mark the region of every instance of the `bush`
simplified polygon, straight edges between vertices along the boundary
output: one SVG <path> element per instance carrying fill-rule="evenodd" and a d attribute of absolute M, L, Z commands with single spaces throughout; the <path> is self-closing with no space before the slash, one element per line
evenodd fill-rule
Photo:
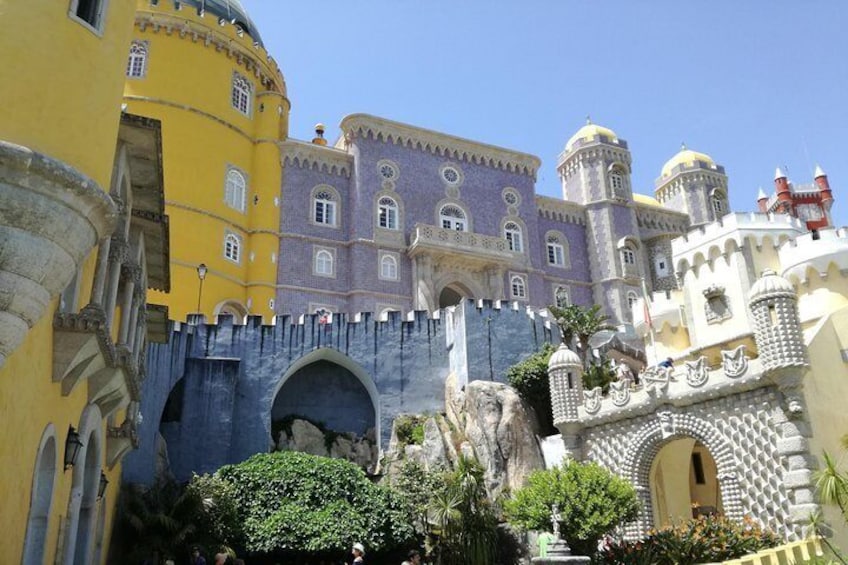
<path fill-rule="evenodd" d="M 215 476 L 231 486 L 234 501 L 244 528 L 244 541 L 247 551 L 271 553 L 295 560 L 308 555 L 329 555 L 347 550 L 353 541 L 360 541 L 371 551 L 388 550 L 415 538 L 410 515 L 398 495 L 386 488 L 373 484 L 359 467 L 346 461 L 319 457 L 297 452 L 277 452 L 268 454 L 258 454 L 239 464 L 222 467 Z"/>
<path fill-rule="evenodd" d="M 597 563 L 613 565 L 670 565 L 720 562 L 779 545 L 782 541 L 775 534 L 762 528 L 748 517 L 741 523 L 732 521 L 722 516 L 712 515 L 689 520 L 678 525 L 666 527 L 656 531 L 643 540 L 608 542 L 598 556 Z"/>
<path fill-rule="evenodd" d="M 567 461 L 563 466 L 534 472 L 530 475 L 526 486 L 516 491 L 512 497 L 505 502 L 505 512 L 510 523 L 527 530 L 537 530 L 552 531 L 551 516 L 552 505 L 557 504 L 562 517 L 561 534 L 577 555 L 593 555 L 596 551 L 598 540 L 620 524 L 636 517 L 639 506 L 635 489 L 627 482 L 594 463 L 582 463 Z"/>
<path fill-rule="evenodd" d="M 553 423 L 549 382 L 547 369 L 550 358 L 555 349 L 553 345 L 546 343 L 540 350 L 523 361 L 514 365 L 508 369 L 507 376 L 508 382 L 518 393 L 534 410 L 538 418 L 541 430 L 546 435 L 556 433 Z"/>
<path fill-rule="evenodd" d="M 424 442 L 424 425 L 426 417 L 411 415 L 401 415 L 395 421 L 395 429 L 397 438 L 401 446 L 412 445 L 422 445 Z"/>

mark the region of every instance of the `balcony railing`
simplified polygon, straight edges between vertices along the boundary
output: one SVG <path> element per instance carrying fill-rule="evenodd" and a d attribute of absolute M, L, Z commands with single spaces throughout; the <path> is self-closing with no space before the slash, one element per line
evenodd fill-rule
<path fill-rule="evenodd" d="M 422 224 L 417 224 L 412 234 L 408 253 L 413 256 L 422 252 L 445 254 L 457 254 L 466 255 L 471 259 L 476 258 L 506 262 L 517 262 L 524 259 L 524 254 L 510 250 L 506 238 L 483 235 L 471 232 L 459 231 L 441 228 L 437 226 Z"/>

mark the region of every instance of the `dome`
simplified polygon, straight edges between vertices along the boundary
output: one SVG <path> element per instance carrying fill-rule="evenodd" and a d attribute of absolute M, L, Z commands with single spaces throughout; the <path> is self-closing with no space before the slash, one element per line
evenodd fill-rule
<path fill-rule="evenodd" d="M 752 303 L 763 299 L 780 296 L 790 296 L 795 298 L 796 294 L 793 286 L 789 281 L 772 270 L 768 269 L 762 272 L 761 278 L 756 281 L 749 293 L 749 299 Z"/>
<path fill-rule="evenodd" d="M 570 151 L 575 143 L 579 141 L 583 141 L 592 139 L 597 136 L 604 136 L 613 139 L 617 139 L 617 135 L 613 130 L 590 122 L 582 127 L 570 138 L 566 144 L 565 149 L 566 152 Z"/>
<path fill-rule="evenodd" d="M 184 5 L 195 7 L 198 11 L 203 9 L 207 16 L 211 15 L 224 18 L 228 22 L 238 26 L 256 42 L 262 45 L 263 43 L 256 26 L 250 18 L 239 0 L 181 0 Z"/>
<path fill-rule="evenodd" d="M 569 349 L 567 345 L 561 344 L 557 350 L 552 355 L 549 361 L 548 366 L 549 371 L 552 370 L 572 367 L 573 368 L 582 368 L 582 362 L 579 356 L 574 352 Z"/>
<path fill-rule="evenodd" d="M 707 154 L 691 150 L 683 146 L 678 153 L 666 162 L 662 168 L 661 177 L 670 177 L 674 168 L 680 165 L 691 166 L 699 162 L 703 163 L 709 167 L 716 167 L 715 161 Z"/>

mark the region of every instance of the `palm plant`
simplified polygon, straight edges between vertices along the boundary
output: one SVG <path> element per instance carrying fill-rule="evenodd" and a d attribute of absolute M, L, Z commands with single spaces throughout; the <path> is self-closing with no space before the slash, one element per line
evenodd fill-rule
<path fill-rule="evenodd" d="M 840 469 L 837 461 L 830 453 L 823 452 L 824 467 L 816 471 L 814 475 L 815 487 L 822 503 L 835 505 L 839 509 L 844 521 L 848 524 L 848 473 Z M 825 529 L 821 515 L 811 516 L 811 530 L 819 534 Z M 848 565 L 848 563 L 838 550 L 829 542 L 826 536 L 822 536 L 822 541 L 839 561 L 844 565 Z M 848 435 L 841 438 L 842 447 L 848 449 Z"/>
<path fill-rule="evenodd" d="M 601 313 L 601 306 L 596 304 L 588 308 L 584 308 L 576 305 L 568 305 L 562 308 L 554 306 L 549 306 L 549 310 L 553 315 L 560 330 L 563 343 L 571 346 L 575 338 L 579 347 L 579 352 L 585 368 L 589 368 L 590 361 L 588 355 L 590 338 L 600 331 L 615 330 L 615 326 L 608 323 L 609 316 Z"/>

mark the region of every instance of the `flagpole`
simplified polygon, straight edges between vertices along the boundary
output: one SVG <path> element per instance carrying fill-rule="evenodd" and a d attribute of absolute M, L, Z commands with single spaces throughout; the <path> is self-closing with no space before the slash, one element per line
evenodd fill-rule
<path fill-rule="evenodd" d="M 644 307 L 643 309 L 644 321 L 648 327 L 650 338 L 650 345 L 653 355 L 653 361 L 648 357 L 649 364 L 655 366 L 658 362 L 655 340 L 653 324 L 650 312 L 650 306 L 651 302 L 649 297 L 645 278 L 641 276 L 641 283 Z"/>

